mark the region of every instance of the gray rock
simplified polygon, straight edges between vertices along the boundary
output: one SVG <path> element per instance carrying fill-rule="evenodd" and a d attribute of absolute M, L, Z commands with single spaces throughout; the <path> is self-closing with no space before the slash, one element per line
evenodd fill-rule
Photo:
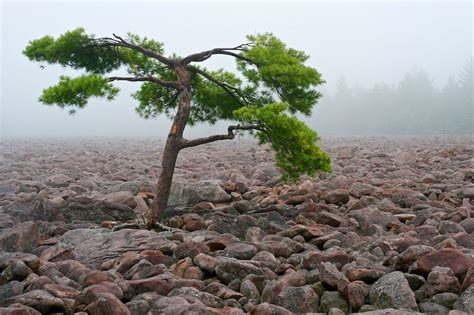
<path fill-rule="evenodd" d="M 10 194 L 16 194 L 20 191 L 19 186 L 20 185 L 4 183 L 0 183 L 0 196 L 4 196 Z"/>
<path fill-rule="evenodd" d="M 458 223 L 446 220 L 444 220 L 439 223 L 438 228 L 440 234 L 456 233 L 460 232 L 464 232 L 464 228 Z"/>
<path fill-rule="evenodd" d="M 200 181 L 194 184 L 189 185 L 184 188 L 183 193 L 184 198 L 187 199 L 188 203 L 196 203 L 202 201 L 206 201 L 214 203 L 226 202 L 232 199 L 231 195 L 227 194 L 220 184 L 220 181 L 216 180 L 203 180 L 205 181 Z M 198 201 L 198 199 L 202 199 Z"/>
<path fill-rule="evenodd" d="M 310 286 L 294 287 L 290 286 L 283 289 L 279 294 L 277 298 L 277 305 L 281 306 L 290 311 L 296 313 L 312 313 L 319 312 L 319 296 L 312 290 Z"/>
<path fill-rule="evenodd" d="M 375 224 L 380 226 L 386 230 L 389 223 L 395 223 L 400 224 L 400 222 L 393 214 L 386 212 L 382 212 L 375 208 L 364 208 L 360 209 L 351 211 L 349 216 L 355 219 L 359 224 L 361 231 L 367 231 L 371 228 L 371 224 Z"/>
<path fill-rule="evenodd" d="M 19 223 L 19 220 L 16 218 L 12 216 L 2 212 L 0 212 L 0 229 L 11 227 Z"/>
<path fill-rule="evenodd" d="M 264 183 L 274 179 L 281 176 L 281 174 L 276 168 L 274 164 L 270 163 L 263 163 L 254 167 L 251 172 L 251 179 L 256 182 Z"/>
<path fill-rule="evenodd" d="M 127 191 L 118 191 L 116 192 L 110 193 L 104 196 L 103 200 L 108 201 L 106 202 L 121 204 L 125 205 L 133 209 L 138 205 L 134 199 L 134 195 L 131 192 Z"/>
<path fill-rule="evenodd" d="M 54 296 L 50 293 L 44 290 L 34 290 L 26 293 L 9 298 L 5 300 L 4 304 L 7 305 L 18 303 L 26 305 L 38 310 L 44 314 L 48 313 L 50 309 L 51 310 L 64 310 L 65 304 L 63 300 Z"/>
<path fill-rule="evenodd" d="M 234 258 L 220 258 L 216 266 L 215 271 L 217 275 L 220 279 L 226 283 L 230 283 L 231 281 L 237 278 L 242 279 L 248 275 L 264 275 L 265 273 L 262 269 L 248 262 L 240 261 Z"/>
<path fill-rule="evenodd" d="M 396 271 L 383 276 L 373 284 L 370 290 L 369 297 L 371 303 L 381 309 L 391 308 L 416 310 L 417 306 L 415 296 L 402 272 Z"/>
<path fill-rule="evenodd" d="M 4 209 L 4 213 L 5 213 L 18 219 L 22 222 L 39 220 L 46 221 L 53 221 L 62 219 L 58 216 L 59 212 L 52 203 L 48 200 L 39 196 L 35 196 L 35 197 L 23 199 L 20 199 L 8 205 Z"/>
<path fill-rule="evenodd" d="M 418 305 L 420 311 L 426 314 L 447 314 L 449 313 L 449 309 L 441 305 L 435 303 L 429 302 L 423 302 Z"/>
<path fill-rule="evenodd" d="M 152 231 L 142 230 L 126 229 L 114 232 L 107 229 L 75 229 L 65 233 L 60 239 L 58 243 L 43 252 L 42 259 L 50 259 L 54 260 L 57 257 L 65 256 L 79 261 L 85 265 L 96 268 L 106 261 L 120 256 L 127 251 L 140 251 L 148 249 L 159 249 L 170 243 L 164 236 Z"/>
<path fill-rule="evenodd" d="M 191 287 L 182 287 L 180 288 L 176 288 L 169 292 L 168 296 L 170 297 L 175 296 L 179 296 L 192 301 L 199 301 L 204 304 L 210 307 L 219 308 L 223 308 L 224 304 L 223 300 L 209 293 L 200 291 L 195 288 Z"/>
<path fill-rule="evenodd" d="M 126 205 L 100 200 L 96 200 L 85 197 L 75 197 L 67 200 L 60 206 L 60 212 L 66 222 L 71 222 L 76 220 L 99 223 L 103 221 L 119 221 L 124 222 L 135 219 L 136 215 L 134 211 Z"/>
<path fill-rule="evenodd" d="M 73 180 L 72 178 L 66 175 L 62 174 L 58 174 L 51 176 L 47 179 L 46 184 L 52 187 L 67 187 Z"/>
<path fill-rule="evenodd" d="M 343 274 L 337 269 L 335 265 L 329 262 L 322 262 L 319 269 L 320 273 L 319 277 L 321 282 L 326 285 L 336 289 L 343 293 L 345 288 L 349 285 L 349 281 L 344 274 Z"/>
<path fill-rule="evenodd" d="M 248 260 L 253 258 L 257 253 L 257 248 L 253 245 L 245 243 L 234 243 L 229 245 L 225 248 L 224 252 L 226 256 L 235 258 L 241 260 Z"/>
<path fill-rule="evenodd" d="M 341 310 L 346 313 L 348 313 L 350 308 L 348 303 L 343 297 L 340 292 L 336 291 L 326 291 L 322 294 L 320 302 L 320 311 L 323 312 L 327 313 L 332 308 L 337 308 Z"/>
<path fill-rule="evenodd" d="M 458 295 L 453 293 L 439 293 L 435 295 L 428 301 L 447 307 L 445 308 L 451 309 L 453 308 L 453 304 L 459 299 Z"/>
<path fill-rule="evenodd" d="M 463 311 L 469 314 L 474 314 L 474 284 L 471 284 L 459 297 L 459 299 L 454 303 L 453 308 L 453 309 Z"/>
<path fill-rule="evenodd" d="M 11 281 L 1 286 L 0 287 L 0 306 L 5 306 L 4 303 L 5 300 L 11 297 L 23 294 L 24 286 L 25 285 L 21 282 L 17 281 Z"/>
<path fill-rule="evenodd" d="M 38 226 L 34 222 L 28 221 L 9 228 L 0 229 L 0 247 L 2 251 L 11 252 L 24 252 L 28 253 L 37 247 L 40 240 L 40 235 Z"/>

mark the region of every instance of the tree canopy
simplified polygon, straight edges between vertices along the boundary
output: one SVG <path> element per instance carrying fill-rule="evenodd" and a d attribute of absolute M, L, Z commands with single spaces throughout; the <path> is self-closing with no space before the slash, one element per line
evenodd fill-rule
<path fill-rule="evenodd" d="M 250 132 L 262 143 L 269 143 L 276 153 L 277 165 L 282 171 L 285 178 L 294 179 L 305 173 L 312 175 L 317 170 L 330 171 L 330 157 L 317 146 L 318 134 L 299 120 L 297 115 L 309 116 L 321 95 L 315 88 L 324 82 L 319 71 L 305 64 L 309 57 L 304 52 L 291 48 L 271 33 L 247 36 L 247 42 L 231 48 L 216 48 L 182 57 L 172 54 L 165 56 L 164 44 L 155 40 L 129 33 L 125 38 L 118 36 L 97 38 L 80 27 L 56 37 L 47 36 L 31 41 L 23 52 L 31 60 L 43 64 L 55 64 L 85 72 L 77 77 L 61 76 L 57 84 L 45 89 L 39 99 L 43 104 L 54 105 L 74 111 L 85 106 L 92 96 L 112 100 L 120 90 L 112 83 L 117 80 L 142 83 L 132 96 L 138 103 L 135 109 L 142 118 L 153 118 L 163 114 L 173 118 L 179 105 L 179 97 L 183 88 L 178 81 L 176 65 L 182 65 L 190 74 L 191 83 L 190 110 L 186 121 L 191 124 L 206 123 L 213 124 L 221 119 L 237 123 L 229 128 L 229 134 L 215 138 L 183 142 L 184 148 L 216 140 L 234 138 L 234 131 Z M 223 55 L 235 58 L 237 65 L 237 73 L 224 70 L 211 71 L 203 67 L 201 63 L 215 55 Z M 125 76 L 116 76 L 119 71 L 126 72 Z"/>

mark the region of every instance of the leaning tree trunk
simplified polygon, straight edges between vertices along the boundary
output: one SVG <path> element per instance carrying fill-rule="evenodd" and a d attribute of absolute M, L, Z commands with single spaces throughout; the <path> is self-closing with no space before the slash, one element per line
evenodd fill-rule
<path fill-rule="evenodd" d="M 156 195 L 153 201 L 148 220 L 148 227 L 153 228 L 157 222 L 162 220 L 164 212 L 166 209 L 170 193 L 173 176 L 177 158 L 182 147 L 184 130 L 190 113 L 191 91 L 191 87 L 190 76 L 184 65 L 177 64 L 175 69 L 180 87 L 180 93 L 178 103 L 178 109 L 173 121 L 165 146 L 162 158 L 162 167 L 156 189 Z"/>

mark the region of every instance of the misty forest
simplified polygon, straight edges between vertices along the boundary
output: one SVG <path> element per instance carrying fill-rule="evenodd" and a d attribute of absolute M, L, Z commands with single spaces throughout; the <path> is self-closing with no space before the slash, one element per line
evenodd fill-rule
<path fill-rule="evenodd" d="M 474 131 L 473 102 L 473 68 L 472 59 L 465 62 L 464 66 L 451 76 L 445 85 L 436 86 L 428 74 L 423 70 L 416 69 L 405 74 L 398 83 L 390 85 L 382 82 L 370 87 L 351 86 L 343 76 L 336 83 L 335 91 L 324 95 L 314 116 L 310 121 L 310 125 L 327 134 L 345 135 L 349 134 L 356 135 L 380 134 L 387 135 L 412 135 L 461 134 L 472 135 Z M 335 120 L 339 124 L 334 124 Z"/>
<path fill-rule="evenodd" d="M 259 315 L 324 314 L 435 314 L 458 315 L 474 314 L 474 114 L 472 34 L 472 4 L 369 2 L 260 3 L 122 2 L 28 3 L 2 2 L 0 189 L 0 314 L 82 314 L 104 315 L 197 314 Z M 116 21 L 115 16 L 127 16 L 127 20 Z"/>

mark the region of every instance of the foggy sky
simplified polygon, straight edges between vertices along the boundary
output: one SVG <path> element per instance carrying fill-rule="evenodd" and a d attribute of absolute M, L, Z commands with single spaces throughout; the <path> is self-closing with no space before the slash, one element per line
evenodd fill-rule
<path fill-rule="evenodd" d="M 163 117 L 156 120 L 143 120 L 134 111 L 136 101 L 128 95 L 140 86 L 136 83 L 120 82 L 121 93 L 114 101 L 92 100 L 84 110 L 79 110 L 75 116 L 69 116 L 67 112 L 54 107 L 42 105 L 37 101 L 42 89 L 55 84 L 61 74 L 73 75 L 80 73 L 53 66 L 40 69 L 38 64 L 29 61 L 21 52 L 30 40 L 49 34 L 55 36 L 80 26 L 99 37 L 130 32 L 154 38 L 164 43 L 167 54 L 176 53 L 182 56 L 215 47 L 229 47 L 245 42 L 245 34 L 272 32 L 292 47 L 303 50 L 311 56 L 308 63 L 318 69 L 326 81 L 322 91 L 332 91 L 338 79 L 343 76 L 352 84 L 370 86 L 378 82 L 395 83 L 407 72 L 416 67 L 427 71 L 437 85 L 443 85 L 450 75 L 455 75 L 472 55 L 472 19 L 473 13 L 472 2 L 423 2 L 419 3 L 379 2 L 301 2 L 258 3 L 176 2 L 101 2 L 97 3 L 33 2 L 6 1 L 1 3 L 1 118 L 0 137 L 36 136 L 166 136 L 171 122 Z M 224 123 L 213 127 L 204 126 L 188 129 L 189 136 L 226 132 Z M 225 67 L 232 70 L 235 62 L 227 56 L 218 56 L 205 64 L 210 68 Z"/>

